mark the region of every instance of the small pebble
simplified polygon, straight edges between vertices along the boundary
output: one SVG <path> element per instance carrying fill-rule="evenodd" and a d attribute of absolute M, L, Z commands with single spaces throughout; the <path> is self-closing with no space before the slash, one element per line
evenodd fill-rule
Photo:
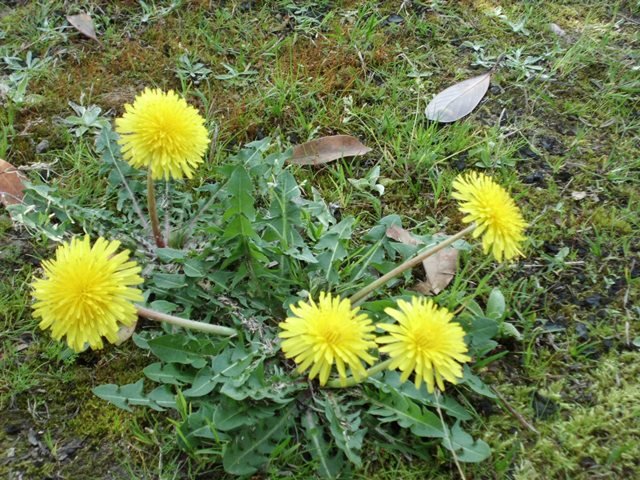
<path fill-rule="evenodd" d="M 400 24 L 404 22 L 404 18 L 401 16 L 397 14 L 391 14 L 384 22 L 384 24 L 387 25 L 396 24 L 394 25 Z"/>
<path fill-rule="evenodd" d="M 581 323 L 577 323 L 576 326 L 576 332 L 578 340 L 584 342 L 589 340 L 588 328 L 585 324 Z"/>
<path fill-rule="evenodd" d="M 50 144 L 48 140 L 47 139 L 43 139 L 37 144 L 36 149 L 35 148 L 37 154 L 40 154 L 46 152 L 49 148 Z"/>

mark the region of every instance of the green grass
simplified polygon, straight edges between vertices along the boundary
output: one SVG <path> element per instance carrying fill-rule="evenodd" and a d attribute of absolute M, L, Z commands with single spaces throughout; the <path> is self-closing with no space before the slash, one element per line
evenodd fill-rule
<path fill-rule="evenodd" d="M 522 341 L 505 340 L 499 348 L 509 354 L 481 372 L 541 434 L 530 433 L 507 410 L 478 401 L 472 405 L 480 412 L 474 434 L 485 439 L 495 451 L 491 459 L 478 466 L 463 465 L 468 478 L 633 478 L 640 475 L 637 387 L 639 350 L 627 343 L 638 335 L 640 206 L 638 6 L 633 2 L 444 2 L 404 3 L 402 25 L 384 24 L 401 2 L 297 2 L 228 2 L 221 6 L 204 0 L 162 10 L 170 2 L 100 2 L 82 2 L 77 11 L 88 9 L 98 24 L 101 46 L 63 27 L 68 1 L 28 2 L 0 9 L 1 57 L 16 56 L 24 63 L 28 52 L 46 63 L 28 70 L 27 98 L 18 105 L 1 96 L 5 108 L 0 109 L 0 156 L 16 165 L 51 164 L 48 181 L 85 206 L 109 205 L 90 133 L 78 139 L 60 121 L 73 113 L 66 102 L 97 104 L 112 118 L 146 85 L 177 89 L 201 109 L 214 136 L 208 162 L 192 185 L 208 182 L 218 165 L 242 144 L 269 134 L 284 146 L 335 133 L 354 134 L 374 150 L 364 158 L 295 172 L 345 211 L 357 214 L 364 229 L 382 216 L 398 212 L 417 233 L 457 230 L 462 220 L 449 196 L 451 180 L 463 169 L 484 169 L 512 190 L 530 223 L 526 260 L 501 267 L 463 255 L 460 274 L 469 282 L 452 286 L 440 297 L 446 302 L 474 287 L 481 296 L 499 285 L 508 300 L 508 320 L 522 332 Z M 39 260 L 49 255 L 52 246 L 22 230 L 13 230 L 4 212 L 0 217 L 0 408 L 0 452 L 15 448 L 13 459 L 0 461 L 0 472 L 12 478 L 44 478 L 59 471 L 73 478 L 96 474 L 124 478 L 201 478 L 222 472 L 172 447 L 172 427 L 167 416 L 122 412 L 89 394 L 91 387 L 103 383 L 123 383 L 135 379 L 147 359 L 131 345 L 84 357 L 70 356 L 39 330 L 29 311 L 29 279 Z M 487 99 L 467 118 L 449 125 L 435 125 L 424 118 L 425 105 L 437 90 L 487 70 L 471 64 L 505 53 L 505 64 L 495 72 Z M 385 453 L 366 464 L 359 478 L 453 478 L 458 471 L 444 456 L 427 465 Z M 26 435 L 31 427 L 52 452 L 79 438 L 84 439 L 72 463 L 53 453 L 36 463 L 18 459 L 32 451 Z M 175 73 L 184 52 L 213 71 L 196 86 Z M 347 180 L 362 178 L 378 164 L 385 195 L 358 190 Z M 274 479 L 293 471 L 296 478 L 308 478 L 310 470 L 288 464 L 286 451 L 269 472 Z M 536 392 L 553 401 L 557 411 L 548 418 L 537 418 L 532 402 Z M 13 71 L 0 59 L 0 84 Z M 563 39 L 550 32 L 550 21 L 568 32 Z M 229 73 L 223 62 L 238 73 L 225 81 L 214 77 Z M 513 31 L 523 17 L 528 34 Z M 35 149 L 43 139 L 50 144 L 45 152 Z M 22 428 L 18 434 L 8 433 L 15 424 Z M 506 19 L 494 13 L 499 3 Z M 28 172 L 35 180 L 42 169 Z"/>

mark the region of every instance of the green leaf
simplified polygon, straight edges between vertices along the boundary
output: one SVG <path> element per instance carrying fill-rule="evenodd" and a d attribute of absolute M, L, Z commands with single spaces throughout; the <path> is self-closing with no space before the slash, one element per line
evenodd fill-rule
<path fill-rule="evenodd" d="M 437 399 L 434 394 L 428 393 L 424 382 L 418 390 L 413 383 L 408 381 L 402 382 L 398 371 L 385 371 L 381 379 L 375 378 L 369 378 L 366 382 L 376 385 L 381 391 L 386 392 L 394 391 L 399 395 L 406 396 L 415 401 L 426 406 L 435 407 L 439 404 L 442 410 L 449 415 L 454 417 L 459 420 L 470 420 L 472 416 L 460 403 L 450 396 L 444 395 Z"/>
<path fill-rule="evenodd" d="M 466 301 L 465 306 L 466 312 L 469 312 L 472 316 L 476 317 L 480 317 L 484 316 L 484 313 L 482 309 L 479 304 L 475 301 L 471 300 L 467 302 Z"/>
<path fill-rule="evenodd" d="M 390 394 L 385 396 L 379 400 L 370 396 L 372 407 L 369 411 L 370 414 L 376 416 L 382 423 L 395 422 L 403 428 L 407 428 L 415 435 L 421 437 L 429 437 L 440 438 L 444 437 L 445 433 L 443 425 L 440 419 L 434 414 L 425 408 L 421 407 L 411 400 L 392 391 Z"/>
<path fill-rule="evenodd" d="M 128 397 L 122 394 L 121 391 L 120 386 L 113 384 L 106 384 L 95 387 L 91 391 L 97 396 L 113 404 L 117 407 L 131 412 L 132 410 L 128 404 Z"/>
<path fill-rule="evenodd" d="M 515 338 L 517 340 L 522 340 L 522 335 L 520 331 L 511 323 L 506 321 L 499 324 L 499 331 L 501 335 Z"/>
<path fill-rule="evenodd" d="M 163 365 L 161 362 L 156 362 L 144 368 L 143 372 L 149 379 L 156 382 L 180 386 L 194 381 L 194 374 L 182 371 L 179 366 L 172 363 L 166 364 Z"/>
<path fill-rule="evenodd" d="M 238 382 L 236 377 L 246 372 L 247 368 L 251 363 L 255 356 L 254 352 L 248 352 L 243 349 L 239 348 L 234 349 L 228 348 L 215 357 L 212 363 L 213 368 L 206 368 L 199 371 L 191 388 L 187 389 L 182 393 L 187 397 L 198 397 L 203 396 L 211 392 L 218 384 L 236 380 L 238 386 L 248 379 L 248 375 L 244 377 L 242 381 Z"/>
<path fill-rule="evenodd" d="M 161 407 L 166 408 L 170 408 L 174 409 L 178 407 L 176 407 L 175 394 L 168 385 L 162 385 L 153 390 L 148 394 L 148 398 Z"/>
<path fill-rule="evenodd" d="M 336 400 L 334 396 L 330 394 L 326 394 L 324 399 L 325 415 L 329 422 L 330 431 L 335 441 L 338 448 L 343 451 L 346 456 L 351 462 L 357 466 L 361 466 L 362 462 L 359 453 L 362 448 L 362 444 L 367 430 L 366 428 L 360 428 L 361 421 L 359 409 L 352 413 L 347 413 L 340 403 L 342 402 Z"/>
<path fill-rule="evenodd" d="M 165 290 L 172 290 L 181 288 L 187 285 L 184 275 L 180 274 L 159 273 L 155 273 L 152 278 L 153 281 L 158 288 Z"/>
<path fill-rule="evenodd" d="M 144 384 L 144 380 L 140 379 L 138 382 L 121 386 L 110 384 L 102 385 L 95 387 L 92 391 L 95 395 L 111 403 L 120 408 L 128 411 L 132 411 L 130 407 L 135 405 L 142 406 L 146 406 L 158 411 L 164 410 L 164 408 L 143 392 Z M 156 398 L 158 398 L 166 403 L 166 397 L 162 397 L 156 393 Z"/>
<path fill-rule="evenodd" d="M 479 439 L 474 441 L 472 437 L 460 427 L 459 422 L 456 422 L 452 428 L 442 440 L 442 445 L 446 448 L 454 453 L 459 461 L 469 463 L 477 463 L 482 461 L 489 457 L 491 453 L 491 449 L 487 443 Z"/>
<path fill-rule="evenodd" d="M 235 216 L 242 215 L 252 222 L 255 218 L 254 199 L 251 192 L 253 191 L 253 184 L 244 166 L 238 164 L 234 169 L 230 176 L 225 188 L 231 197 L 229 204 L 224 214 L 223 219 L 228 220 Z"/>
<path fill-rule="evenodd" d="M 148 337 L 141 335 L 137 333 L 132 334 L 132 339 L 136 346 L 144 350 L 149 350 L 148 339 Z"/>
<path fill-rule="evenodd" d="M 504 296 L 499 288 L 494 288 L 490 294 L 487 304 L 486 309 L 486 316 L 495 320 L 500 320 L 504 316 L 506 308 L 506 304 Z"/>
<path fill-rule="evenodd" d="M 192 386 L 182 392 L 185 397 L 200 397 L 208 394 L 214 389 L 216 384 L 215 379 L 212 382 L 213 372 L 208 366 L 198 371 Z"/>
<path fill-rule="evenodd" d="M 226 446 L 223 455 L 223 465 L 226 472 L 235 475 L 249 475 L 255 473 L 268 462 L 271 454 L 282 440 L 287 441 L 289 430 L 295 416 L 294 408 L 290 407 L 272 418 L 260 420 L 255 424 L 239 430 L 235 431 L 233 441 Z"/>
<path fill-rule="evenodd" d="M 207 362 L 205 355 L 212 355 L 215 351 L 210 343 L 201 344 L 197 339 L 190 339 L 180 334 L 174 335 L 166 335 L 154 338 L 148 342 L 151 350 L 159 359 L 167 363 L 178 363 L 187 365 L 191 365 L 196 368 L 203 368 Z"/>
<path fill-rule="evenodd" d="M 245 238 L 259 238 L 257 234 L 254 230 L 251 222 L 246 216 L 242 215 L 238 215 L 233 217 L 229 223 L 224 231 L 223 236 L 224 239 L 230 239 L 234 238 L 238 236 Z"/>
<path fill-rule="evenodd" d="M 316 256 L 318 264 L 326 274 L 325 278 L 330 281 L 336 281 L 339 279 L 334 269 L 334 263 L 345 258 L 348 252 L 345 247 L 346 241 L 351 238 L 352 230 L 356 218 L 351 217 L 347 217 L 339 223 L 331 228 L 318 242 L 315 247 L 316 251 L 323 252 Z"/>
<path fill-rule="evenodd" d="M 472 346 L 478 349 L 496 346 L 495 343 L 490 340 L 498 333 L 498 324 L 496 320 L 484 316 L 474 318 L 469 333 L 471 340 Z"/>
<path fill-rule="evenodd" d="M 179 445 L 188 450 L 192 451 L 201 444 L 202 439 L 207 439 L 212 440 L 217 444 L 228 439 L 227 435 L 217 430 L 212 423 L 211 419 L 213 415 L 214 408 L 212 404 L 205 403 L 198 409 L 192 413 L 186 414 L 182 409 L 182 404 L 178 410 L 183 419 L 182 423 L 176 425 Z M 181 395 L 177 395 L 177 399 L 185 399 Z"/>
<path fill-rule="evenodd" d="M 268 399 L 278 404 L 287 404 L 293 400 L 293 394 L 306 388 L 304 384 L 289 381 L 289 378 L 275 377 L 265 380 L 264 375 L 264 367 L 261 357 L 247 368 L 240 376 L 227 379 L 219 392 L 238 401 L 243 401 L 249 398 L 255 400 L 261 400 Z"/>
<path fill-rule="evenodd" d="M 151 303 L 150 306 L 153 310 L 156 310 L 162 313 L 170 314 L 177 310 L 179 306 L 177 304 L 163 300 L 156 300 Z"/>
<path fill-rule="evenodd" d="M 169 263 L 173 262 L 177 260 L 181 260 L 185 258 L 186 252 L 182 250 L 179 250 L 171 248 L 160 248 L 156 249 L 157 256 L 161 261 Z"/>
<path fill-rule="evenodd" d="M 498 397 L 494 394 L 491 390 L 479 377 L 475 375 L 467 365 L 464 365 L 463 370 L 463 378 L 460 382 L 460 384 L 464 384 L 468 386 L 475 392 L 486 397 L 494 399 Z"/>
<path fill-rule="evenodd" d="M 194 278 L 200 278 L 205 276 L 207 272 L 204 266 L 203 262 L 193 259 L 188 259 L 184 264 L 183 269 L 184 273 L 187 277 Z"/>
<path fill-rule="evenodd" d="M 247 402 L 241 402 L 235 401 L 229 397 L 221 396 L 220 401 L 216 403 L 212 418 L 212 423 L 216 429 L 225 432 L 233 430 L 243 426 L 252 425 L 256 418 L 263 418 L 265 413 L 260 411 L 258 407 Z M 272 415 L 274 412 L 268 412 Z"/>
<path fill-rule="evenodd" d="M 294 176 L 289 172 L 285 171 L 278 178 L 276 188 L 272 191 L 271 202 L 269 209 L 269 216 L 265 223 L 270 229 L 265 237 L 267 241 L 274 239 L 279 240 L 283 249 L 288 249 L 293 246 L 300 246 L 304 244 L 303 240 L 296 228 L 301 222 L 301 209 L 297 201 L 300 197 L 300 190 Z M 269 235 L 271 233 L 276 235 Z"/>
<path fill-rule="evenodd" d="M 234 377 L 239 375 L 244 372 L 247 367 L 255 356 L 255 353 L 247 351 L 243 348 L 239 347 L 240 348 L 226 349 L 213 360 L 213 369 L 217 376 Z"/>
<path fill-rule="evenodd" d="M 306 436 L 309 443 L 309 451 L 314 460 L 318 463 L 318 472 L 321 477 L 326 478 L 336 478 L 342 467 L 343 461 L 342 456 L 337 456 L 329 457 L 329 448 L 324 439 L 323 430 L 322 425 L 318 423 L 317 415 L 310 410 L 308 410 L 301 419 L 301 423 L 305 431 Z"/>

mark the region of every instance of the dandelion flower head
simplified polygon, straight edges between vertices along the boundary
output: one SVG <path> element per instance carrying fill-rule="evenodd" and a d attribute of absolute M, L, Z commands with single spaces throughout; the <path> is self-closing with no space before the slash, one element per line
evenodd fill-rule
<path fill-rule="evenodd" d="M 142 269 L 133 261 L 129 261 L 129 251 L 116 253 L 121 243 L 117 241 L 108 241 L 100 237 L 92 246 L 88 235 L 82 239 L 76 238 L 59 246 L 55 253 L 55 258 L 43 262 L 44 278 L 36 279 L 33 284 L 34 316 L 41 319 L 39 326 L 43 329 L 50 328 L 53 339 L 60 340 L 65 337 L 68 345 L 77 352 L 82 351 L 87 343 L 93 349 L 103 348 L 102 336 L 112 343 L 116 341 L 119 324 L 130 326 L 136 322 L 136 310 L 132 302 L 142 300 L 141 291 L 133 286 L 143 283 L 139 273 Z"/>
<path fill-rule="evenodd" d="M 367 315 L 359 313 L 359 308 L 352 308 L 350 300 L 342 299 L 338 296 L 332 297 L 330 293 L 321 293 L 317 303 L 312 300 L 299 302 L 298 306 L 290 306 L 294 315 L 278 325 L 282 330 L 279 335 L 282 340 L 282 350 L 287 358 L 292 358 L 298 366 L 300 374 L 310 367 L 309 379 L 319 376 L 320 385 L 325 385 L 335 363 L 341 383 L 346 383 L 348 367 L 356 380 L 360 380 L 366 377 L 364 362 L 371 364 L 376 360 L 367 351 L 376 348 L 373 332 L 375 328 Z"/>
<path fill-rule="evenodd" d="M 188 104 L 172 90 L 165 93 L 158 89 L 146 89 L 137 96 L 132 104 L 125 104 L 125 114 L 116 120 L 116 130 L 120 136 L 119 142 L 124 159 L 135 168 L 151 168 L 152 179 L 171 178 L 178 179 L 184 177 L 191 178 L 195 169 L 203 160 L 209 140 L 204 120 L 197 110 Z"/>
<path fill-rule="evenodd" d="M 379 348 L 380 352 L 389 354 L 391 361 L 389 370 L 399 369 L 402 373 L 400 378 L 404 383 L 413 373 L 415 386 L 419 388 L 423 381 L 426 383 L 428 391 L 432 393 L 436 384 L 440 390 L 444 390 L 444 380 L 456 384 L 462 376 L 462 365 L 458 362 L 466 362 L 471 359 L 466 353 L 468 349 L 464 340 L 465 332 L 459 324 L 451 321 L 454 315 L 444 308 L 440 308 L 431 300 L 414 297 L 410 303 L 403 300 L 398 301 L 398 309 L 388 308 L 384 311 L 398 322 L 393 324 L 377 323 L 378 327 L 386 331 L 388 335 L 378 337 L 377 342 L 383 345 Z"/>
<path fill-rule="evenodd" d="M 525 238 L 524 234 L 527 224 L 524 220 L 520 210 L 507 192 L 489 177 L 481 173 L 473 172 L 458 176 L 453 183 L 454 192 L 452 196 L 459 201 L 459 210 L 467 215 L 462 219 L 466 223 L 476 222 L 477 226 L 473 233 L 474 239 L 482 235 L 483 250 L 485 254 L 491 252 L 499 262 L 504 258 L 509 260 L 522 255 L 520 247 Z"/>

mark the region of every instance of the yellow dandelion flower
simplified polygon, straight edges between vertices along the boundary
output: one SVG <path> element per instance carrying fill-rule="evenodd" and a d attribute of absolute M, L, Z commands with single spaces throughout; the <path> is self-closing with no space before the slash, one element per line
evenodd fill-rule
<path fill-rule="evenodd" d="M 520 244 L 525 240 L 524 231 L 527 226 L 519 209 L 509 194 L 489 177 L 481 173 L 472 172 L 465 175 L 460 175 L 453 182 L 453 197 L 460 201 L 459 206 L 460 211 L 468 215 L 463 218 L 464 223 L 476 222 L 477 226 L 473 233 L 474 239 L 482 235 L 484 254 L 491 252 L 497 260 L 501 261 L 503 257 L 508 260 L 522 255 Z"/>
<path fill-rule="evenodd" d="M 89 236 L 82 239 L 75 238 L 57 248 L 54 259 L 43 262 L 44 278 L 36 279 L 33 284 L 34 316 L 42 319 L 39 325 L 42 329 L 51 328 L 52 337 L 60 341 L 64 335 L 69 346 L 77 352 L 82 351 L 87 343 L 93 349 L 103 348 L 102 336 L 112 343 L 116 341 L 119 324 L 129 326 L 136 322 L 136 310 L 132 302 L 143 300 L 140 290 L 131 286 L 143 283 L 142 278 L 138 275 L 141 269 L 134 261 L 129 261 L 129 251 L 116 253 L 121 243 L 100 238 L 91 246 Z"/>
<path fill-rule="evenodd" d="M 433 393 L 436 383 L 440 390 L 444 390 L 444 379 L 455 384 L 462 375 L 462 366 L 459 362 L 468 362 L 471 358 L 465 354 L 468 350 L 464 340 L 465 332 L 459 324 L 451 321 L 454 315 L 445 308 L 440 308 L 431 300 L 414 297 L 410 303 L 402 300 L 398 301 L 399 310 L 388 308 L 384 311 L 399 323 L 395 324 L 380 323 L 376 325 L 390 334 L 378 338 L 377 342 L 385 345 L 379 348 L 380 352 L 388 353 L 391 358 L 390 370 L 398 369 L 402 372 L 401 380 L 406 381 L 413 372 L 415 374 L 414 383 L 418 389 L 424 380 L 429 392 Z"/>
<path fill-rule="evenodd" d="M 358 314 L 359 308 L 352 308 L 350 300 L 342 299 L 338 296 L 332 297 L 330 293 L 321 293 L 317 304 L 313 300 L 299 302 L 298 306 L 291 306 L 294 315 L 278 325 L 283 331 L 278 335 L 283 338 L 282 349 L 287 358 L 293 358 L 301 374 L 310 367 L 309 379 L 319 376 L 320 385 L 325 385 L 335 362 L 341 383 L 345 384 L 347 377 L 347 366 L 357 381 L 366 377 L 364 362 L 372 364 L 376 359 L 368 353 L 369 349 L 376 348 L 373 332 L 375 328 L 366 314 Z"/>
<path fill-rule="evenodd" d="M 171 89 L 166 94 L 158 89 L 146 89 L 137 96 L 133 104 L 126 104 L 123 117 L 116 119 L 116 130 L 120 135 L 119 141 L 124 159 L 132 166 L 138 168 L 151 168 L 153 179 L 192 177 L 194 169 L 202 162 L 209 140 L 207 130 L 204 125 L 204 120 L 195 108 L 189 105 Z"/>

